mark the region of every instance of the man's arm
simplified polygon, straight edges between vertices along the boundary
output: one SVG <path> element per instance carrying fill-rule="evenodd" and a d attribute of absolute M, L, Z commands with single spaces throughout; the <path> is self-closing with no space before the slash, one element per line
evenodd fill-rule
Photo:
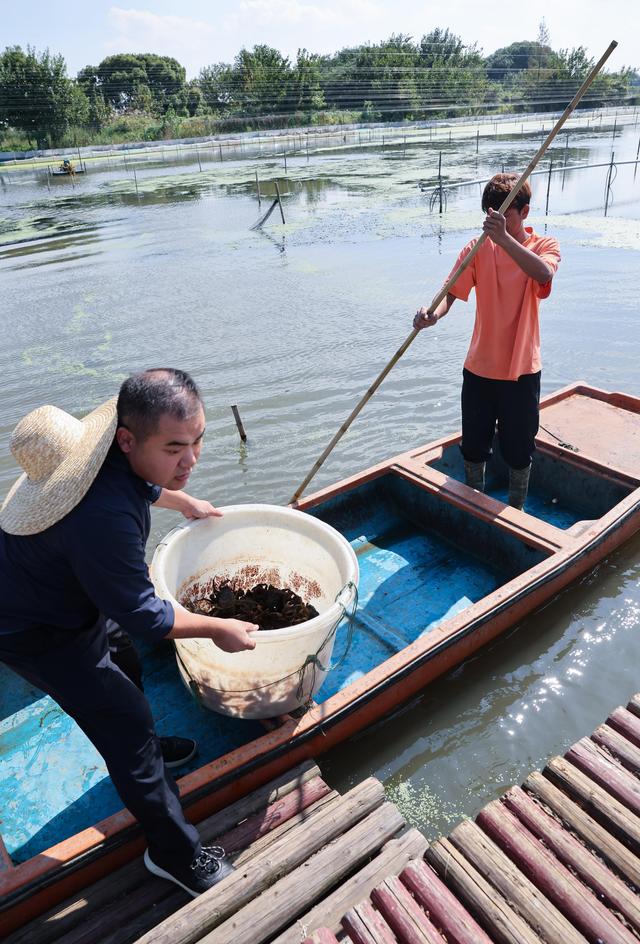
<path fill-rule="evenodd" d="M 218 517 L 224 514 L 207 501 L 195 499 L 195 498 L 180 490 L 174 491 L 168 489 L 162 488 L 159 497 L 154 503 L 154 507 L 158 507 L 181 512 L 187 519 L 202 518 L 211 516 Z"/>
<path fill-rule="evenodd" d="M 449 292 L 439 304 L 434 312 L 430 313 L 428 309 L 424 306 L 419 309 L 414 317 L 413 324 L 414 329 L 421 330 L 425 328 L 436 324 L 438 320 L 447 314 L 456 299 L 457 298 Z"/>
<path fill-rule="evenodd" d="M 523 271 L 532 279 L 542 285 L 551 281 L 553 273 L 549 266 L 535 253 L 528 249 L 508 233 L 506 229 L 506 221 L 505 216 L 490 208 L 483 224 L 483 230 L 493 242 L 503 248 Z"/>
<path fill-rule="evenodd" d="M 98 611 L 115 621 L 128 633 L 155 642 L 167 638 L 208 637 L 223 650 L 233 652 L 255 648 L 255 641 L 247 634 L 258 628 L 254 623 L 195 615 L 157 596 L 146 564 L 142 536 L 132 514 L 98 514 L 88 517 L 81 528 L 76 528 L 66 536 L 65 549 L 72 569 L 78 581 Z"/>
<path fill-rule="evenodd" d="M 235 619 L 222 619 L 192 613 L 181 607 L 173 606 L 174 616 L 173 627 L 164 638 L 169 639 L 202 638 L 209 638 L 220 648 L 227 652 L 236 652 L 249 649 L 255 649 L 256 641 L 248 634 L 259 629 L 258 625 Z"/>

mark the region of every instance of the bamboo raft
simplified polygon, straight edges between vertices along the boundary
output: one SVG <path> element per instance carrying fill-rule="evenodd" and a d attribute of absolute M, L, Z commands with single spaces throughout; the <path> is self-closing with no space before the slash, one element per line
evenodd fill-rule
<path fill-rule="evenodd" d="M 583 738 L 546 767 L 483 808 L 474 821 L 466 820 L 430 845 L 417 829 L 406 830 L 402 813 L 384 798 L 383 786 L 372 777 L 341 796 L 324 782 L 317 767 L 309 761 L 198 824 L 204 839 L 223 843 L 237 870 L 207 894 L 189 902 L 183 892 L 147 873 L 140 858 L 113 872 L 7 937 L 7 944 L 232 944 L 455 944 L 531 944 L 535 942 L 637 944 L 640 931 L 640 695 L 635 695 L 625 709 L 619 706 L 589 738 Z"/>

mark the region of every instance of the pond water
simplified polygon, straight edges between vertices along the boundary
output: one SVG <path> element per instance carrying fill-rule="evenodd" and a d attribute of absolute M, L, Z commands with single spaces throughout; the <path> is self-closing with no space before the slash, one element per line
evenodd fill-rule
<path fill-rule="evenodd" d="M 451 141 L 412 140 L 391 146 L 371 145 L 287 157 L 287 173 L 279 156 L 181 163 L 96 163 L 74 181 L 25 170 L 0 170 L 0 269 L 2 280 L 0 437 L 0 489 L 4 495 L 17 474 L 7 446 L 12 427 L 25 412 L 48 401 L 79 415 L 114 394 L 125 375 L 143 367 L 170 365 L 189 369 L 202 388 L 207 408 L 206 449 L 189 485 L 193 493 L 221 504 L 255 501 L 285 503 L 370 383 L 408 335 L 414 311 L 437 293 L 464 243 L 480 231 L 479 184 L 449 191 L 444 214 L 432 213 L 419 181 L 435 182 L 439 153 L 447 182 L 485 179 L 500 168 L 523 170 L 540 144 L 540 130 L 527 127 L 518 133 L 476 139 L 455 131 Z M 640 541 L 636 540 L 502 640 L 433 686 L 408 709 L 327 756 L 322 768 L 339 788 L 375 773 L 412 821 L 430 835 L 443 831 L 584 734 L 640 687 L 637 666 L 640 660 Z M 618 163 L 604 216 L 606 166 L 535 176 L 531 225 L 559 236 L 563 260 L 542 316 L 544 394 L 579 378 L 599 387 L 640 395 L 637 283 L 640 272 L 640 185 L 636 165 Z M 461 370 L 472 327 L 473 306 L 459 303 L 441 325 L 420 335 L 324 465 L 309 491 L 458 428 Z M 553 164 L 603 164 L 636 160 L 640 130 L 631 115 L 612 126 L 574 128 L 551 148 Z M 268 207 L 279 182 L 287 225 L 274 212 L 260 233 L 250 228 Z M 169 512 L 156 512 L 150 548 L 176 521 Z M 237 403 L 249 438 L 240 444 L 230 408 Z M 256 197 L 256 170 L 264 196 L 260 210 Z"/>

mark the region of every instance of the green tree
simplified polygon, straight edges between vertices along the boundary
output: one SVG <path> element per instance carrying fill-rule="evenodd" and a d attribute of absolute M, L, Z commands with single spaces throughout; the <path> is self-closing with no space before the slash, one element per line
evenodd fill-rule
<path fill-rule="evenodd" d="M 264 45 L 257 45 L 250 51 L 242 48 L 235 60 L 233 71 L 233 89 L 242 110 L 246 115 L 255 116 L 277 114 L 291 109 L 290 100 L 290 82 L 291 76 L 290 61 L 274 48 Z"/>
<path fill-rule="evenodd" d="M 417 50 L 410 36 L 403 34 L 395 34 L 379 45 L 371 47 L 370 63 L 371 67 L 371 89 L 377 100 L 384 120 L 401 120 L 414 110 L 418 104 L 416 70 L 418 59 Z"/>
<path fill-rule="evenodd" d="M 206 106 L 212 114 L 221 116 L 229 113 L 238 103 L 238 99 L 233 68 L 230 64 L 218 63 L 202 68 L 196 81 L 201 92 Z"/>
<path fill-rule="evenodd" d="M 51 55 L 48 49 L 39 54 L 31 46 L 24 51 L 20 46 L 6 48 L 0 56 L 0 128 L 5 130 L 11 127 L 24 133 L 29 141 L 38 145 L 57 144 L 64 136 L 73 121 L 86 119 L 88 106 L 82 93 L 67 76 L 65 59 L 60 55 Z"/>
<path fill-rule="evenodd" d="M 437 28 L 422 37 L 419 46 L 419 65 L 417 73 L 417 84 L 421 108 L 429 115 L 459 115 L 461 106 L 467 111 L 477 110 L 484 102 L 488 87 L 485 63 L 476 45 L 465 46 L 461 39 L 447 29 Z"/>
<path fill-rule="evenodd" d="M 133 111 L 152 111 L 159 115 L 165 114 L 169 109 L 186 111 L 186 70 L 174 58 L 149 54 L 120 54 L 105 58 L 97 67 L 87 65 L 78 75 L 78 83 L 85 89 L 99 90 L 107 104 L 118 114 Z"/>
<path fill-rule="evenodd" d="M 486 58 L 485 62 L 488 78 L 492 81 L 498 81 L 508 86 L 516 79 L 518 73 L 528 69 L 536 70 L 540 72 L 542 68 L 547 68 L 554 60 L 554 54 L 549 46 L 541 46 L 538 42 L 528 41 L 519 41 L 497 50 Z"/>
<path fill-rule="evenodd" d="M 290 80 L 290 86 L 293 109 L 310 113 L 324 108 L 326 104 L 321 85 L 321 61 L 320 56 L 308 53 L 306 49 L 298 49 L 296 62 Z"/>
<path fill-rule="evenodd" d="M 204 96 L 196 80 L 192 80 L 189 85 L 186 91 L 186 108 L 187 112 L 190 117 L 197 115 L 205 114 L 207 110 Z"/>
<path fill-rule="evenodd" d="M 332 57 L 325 57 L 321 60 L 322 76 L 322 87 L 327 105 L 332 108 L 355 110 L 369 114 L 378 114 L 383 121 L 404 117 L 416 106 L 416 86 L 415 69 L 418 58 L 417 51 L 409 35 L 397 34 L 378 44 L 368 44 L 342 50 Z"/>

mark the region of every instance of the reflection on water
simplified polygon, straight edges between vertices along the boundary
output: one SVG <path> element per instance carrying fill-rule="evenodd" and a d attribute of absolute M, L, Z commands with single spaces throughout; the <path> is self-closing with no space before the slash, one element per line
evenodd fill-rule
<path fill-rule="evenodd" d="M 593 730 L 619 703 L 625 703 L 639 688 L 637 672 L 640 620 L 640 539 L 636 538 L 580 583 L 472 659 L 431 686 L 411 707 L 334 751 L 322 765 L 325 776 L 342 790 L 369 774 L 379 776 L 410 822 L 432 838 L 448 831 L 464 816 L 473 814 L 512 785 L 522 782 L 531 769 L 543 767 L 547 760 Z"/>
<path fill-rule="evenodd" d="M 446 214 L 431 213 L 419 182 L 435 180 L 440 152 L 448 181 L 485 179 L 500 168 L 524 168 L 539 145 L 539 135 L 514 134 L 466 140 L 361 148 L 287 157 L 286 175 L 281 156 L 265 152 L 259 160 L 190 161 L 94 165 L 80 180 L 47 182 L 43 174 L 3 173 L 3 206 L 0 212 L 0 268 L 3 284 L 3 317 L 0 321 L 0 369 L 2 373 L 0 487 L 4 495 L 17 474 L 7 447 L 10 429 L 25 412 L 48 401 L 80 415 L 115 392 L 122 378 L 132 370 L 169 363 L 190 369 L 202 387 L 207 409 L 207 438 L 191 489 L 219 505 L 253 501 L 286 502 L 368 386 L 410 332 L 413 312 L 435 296 L 462 246 L 481 226 L 478 183 L 451 193 Z M 635 542 L 510 635 L 435 685 L 407 711 L 329 756 L 327 775 L 344 784 L 376 772 L 413 822 L 432 833 L 447 827 L 591 729 L 638 685 L 640 543 Z M 640 394 L 637 278 L 640 243 L 640 182 L 632 166 L 620 166 L 607 219 L 603 217 L 605 168 L 552 175 L 548 218 L 544 215 L 547 175 L 534 177 L 533 226 L 558 235 L 564 258 L 542 316 L 544 393 L 580 378 L 602 388 Z M 473 305 L 458 304 L 442 325 L 420 334 L 313 481 L 315 488 L 458 428 L 461 369 L 471 332 Z M 638 132 L 630 126 L 617 136 L 588 129 L 553 143 L 553 163 L 607 162 L 613 146 L 618 160 L 635 158 Z M 260 232 L 250 230 L 275 196 L 276 180 L 283 196 L 286 227 L 275 211 Z M 177 521 L 174 514 L 161 510 L 154 514 L 151 547 Z M 249 439 L 240 445 L 229 405 L 238 404 Z M 264 199 L 258 208 L 255 170 Z"/>

